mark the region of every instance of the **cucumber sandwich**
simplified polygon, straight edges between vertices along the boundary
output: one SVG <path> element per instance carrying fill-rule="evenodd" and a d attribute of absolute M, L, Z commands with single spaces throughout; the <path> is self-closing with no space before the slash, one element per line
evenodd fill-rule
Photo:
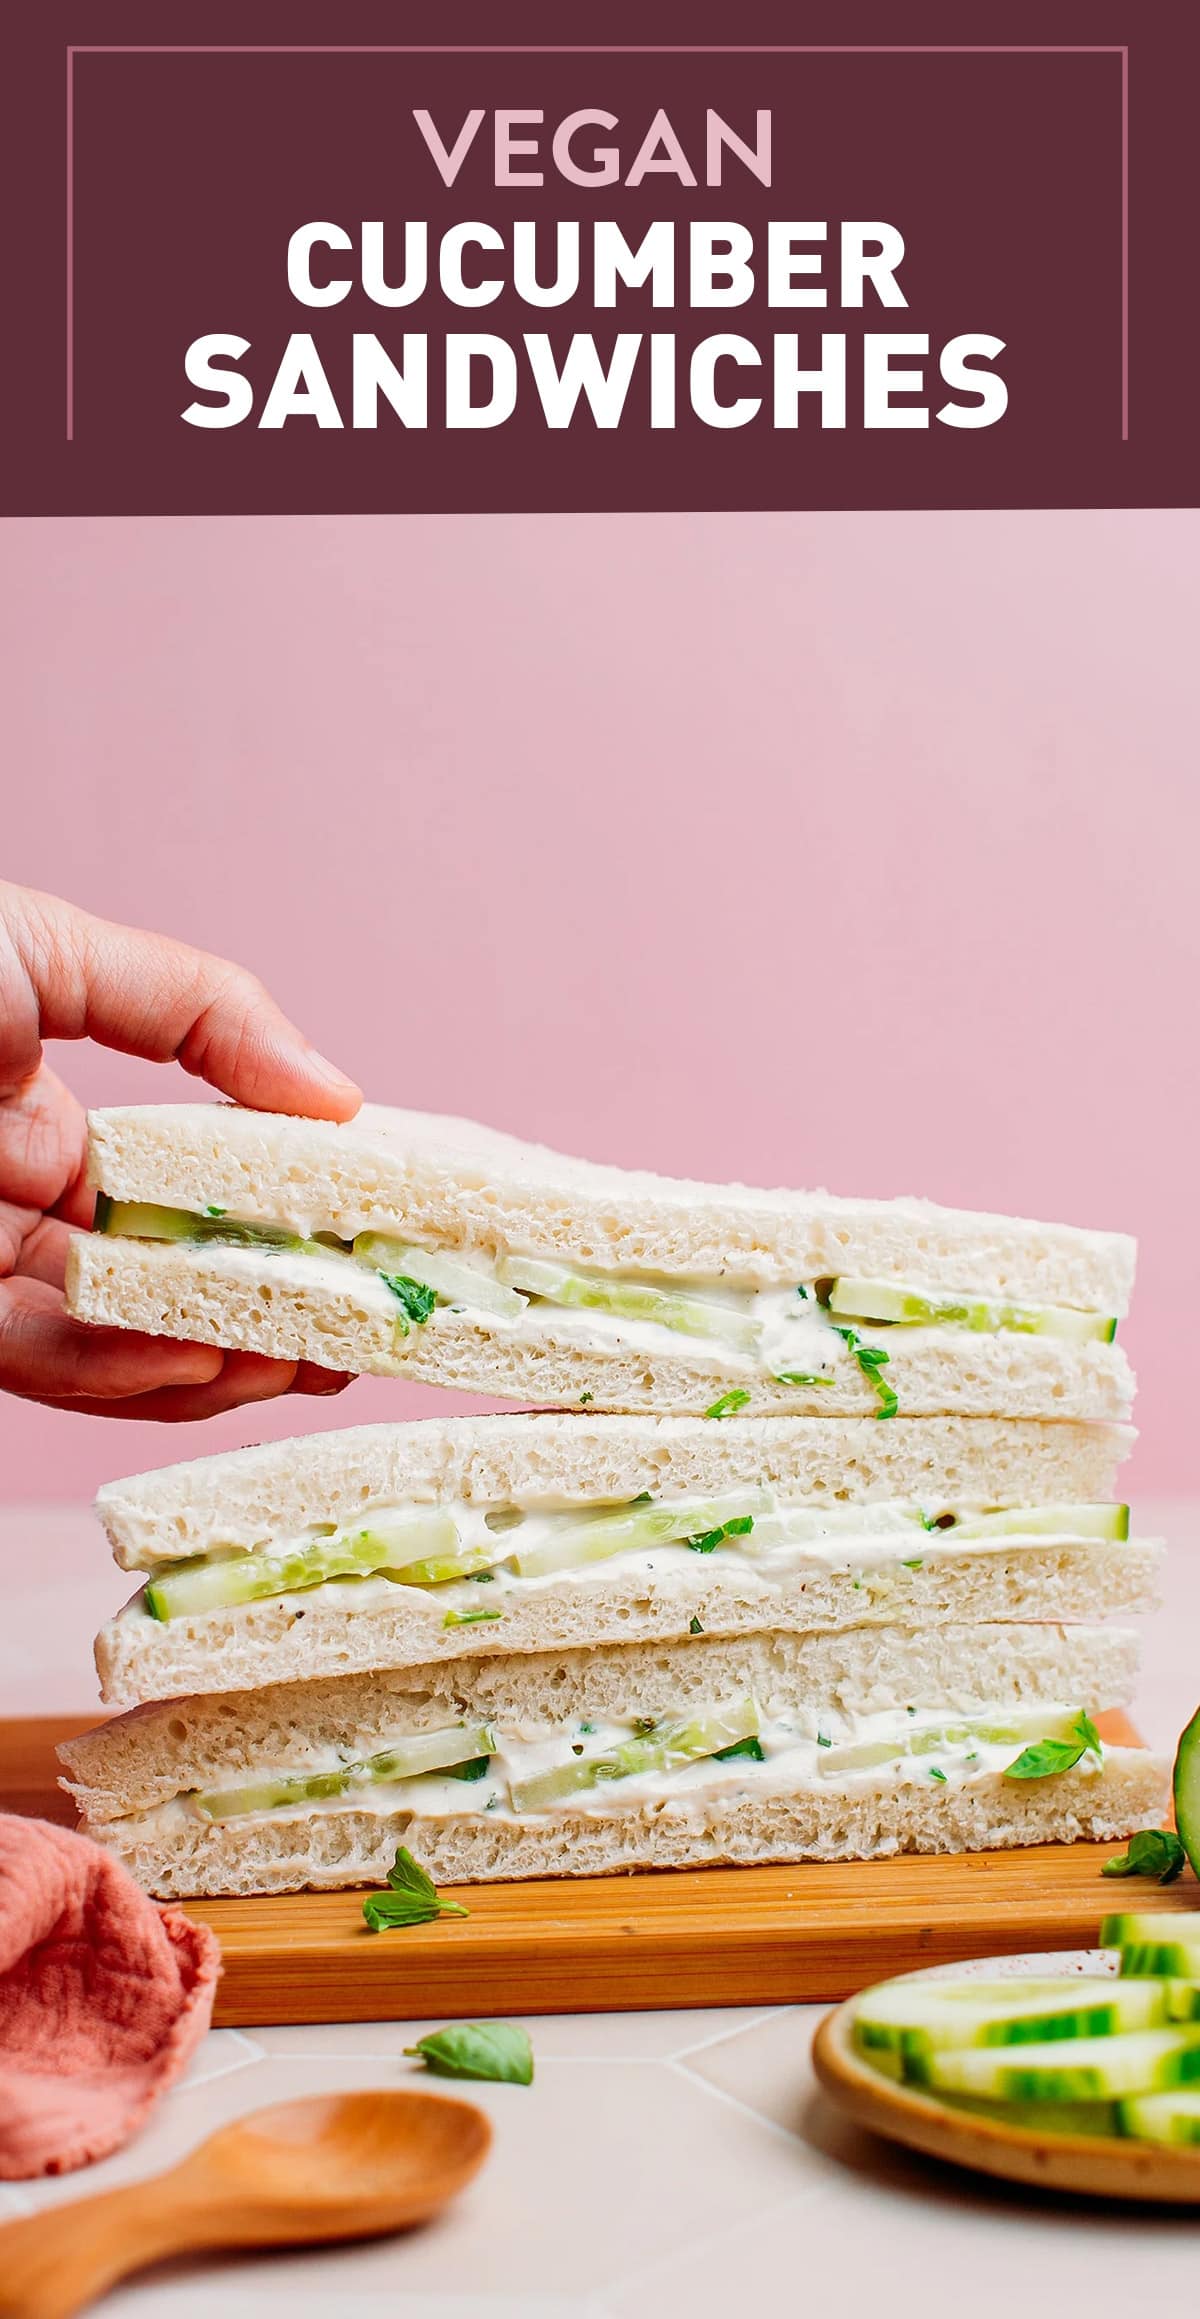
<path fill-rule="evenodd" d="M 367 1106 L 347 1125 L 295 1120 L 215 1104 L 103 1110 L 90 1119 L 89 1174 L 98 1195 L 95 1232 L 74 1242 L 67 1278 L 70 1307 L 81 1318 L 362 1372 L 396 1374 L 527 1403 L 678 1414 L 961 1415 L 1116 1421 L 1128 1416 L 1132 1385 L 1124 1353 L 1112 1340 L 1130 1295 L 1134 1244 L 1121 1236 L 952 1210 L 909 1199 L 880 1202 L 684 1182 L 578 1161 L 465 1122 Z"/>
<path fill-rule="evenodd" d="M 149 1889 L 165 1897 L 382 1882 L 399 1844 L 407 1844 L 439 1883 L 729 1862 L 826 1860 L 1123 1835 L 1161 1813 L 1166 1769 L 1145 1751 L 1103 1745 L 1092 1716 L 1126 1696 L 1134 1664 L 1127 1635 L 1098 1628 L 947 1626 L 930 1636 L 895 1627 L 800 1635 L 777 1632 L 473 1658 L 148 1705 L 62 1747 L 62 1764 L 90 1835 L 114 1849 Z"/>
<path fill-rule="evenodd" d="M 1063 1621 L 1095 1622 L 1144 1608 L 1153 1598 L 1158 1547 L 1128 1537 L 1128 1510 L 1111 1499 L 1126 1434 L 1110 1427 L 942 1417 L 883 1427 L 870 1418 L 595 1418 L 587 1412 L 376 1425 L 258 1446 L 104 1486 L 97 1507 L 118 1562 L 143 1580 L 140 1590 L 97 1640 L 104 1698 L 115 1705 L 453 1659 L 706 1635 L 833 1633 L 849 1628 L 961 1629 L 966 1622 L 1043 1623 L 1049 1692 Z"/>

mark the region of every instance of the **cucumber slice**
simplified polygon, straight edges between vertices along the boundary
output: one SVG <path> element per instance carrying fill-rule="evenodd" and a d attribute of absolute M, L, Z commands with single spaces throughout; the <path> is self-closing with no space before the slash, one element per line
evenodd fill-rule
<path fill-rule="evenodd" d="M 1176 1755 L 1173 1778 L 1173 1797 L 1177 1831 L 1193 1871 L 1200 1876 L 1200 1710 L 1198 1710 L 1181 1735 Z"/>
<path fill-rule="evenodd" d="M 529 1300 L 495 1278 L 490 1262 L 479 1264 L 445 1250 L 431 1250 L 381 1234 L 366 1232 L 357 1235 L 352 1246 L 355 1259 L 377 1271 L 408 1277 L 434 1290 L 440 1303 L 511 1320 L 519 1319 Z"/>
<path fill-rule="evenodd" d="M 144 1599 L 148 1614 L 160 1621 L 204 1613 L 218 1607 L 280 1596 L 312 1587 L 336 1578 L 366 1576 L 382 1570 L 401 1575 L 423 1548 L 429 1554 L 453 1560 L 452 1576 L 468 1574 L 458 1554 L 458 1533 L 452 1516 L 433 1507 L 381 1517 L 375 1524 L 306 1542 L 283 1554 L 252 1553 L 196 1558 L 161 1567 L 147 1582 Z"/>
<path fill-rule="evenodd" d="M 981 1538 L 991 1536 L 1059 1536 L 1070 1539 L 1091 1538 L 1123 1541 L 1129 1537 L 1129 1507 L 1125 1505 L 1084 1504 L 1056 1504 L 1032 1509 L 1008 1509 L 959 1517 L 945 1527 L 947 1537 Z"/>
<path fill-rule="evenodd" d="M 1071 1741 L 1075 1738 L 1074 1722 L 1078 1711 L 1053 1709 L 1017 1712 L 1002 1724 L 969 1717 L 950 1723 L 923 1727 L 897 1726 L 894 1736 L 847 1743 L 820 1750 L 817 1767 L 823 1777 L 950 1750 L 992 1745 L 1018 1748 L 1047 1739 Z"/>
<path fill-rule="evenodd" d="M 1124 1950 L 1135 1945 L 1162 1943 L 1168 1941 L 1200 1949 L 1200 1911 L 1182 1911 L 1166 1908 L 1159 1912 L 1113 1913 L 1103 1917 L 1100 1930 L 1100 1945 Z"/>
<path fill-rule="evenodd" d="M 1014 1331 L 1069 1340 L 1111 1342 L 1116 1337 L 1116 1318 L 1062 1308 L 1012 1305 L 969 1296 L 930 1298 L 898 1285 L 847 1278 L 834 1279 L 828 1295 L 828 1310 L 855 1320 L 906 1325 L 958 1325 L 980 1332 Z"/>
<path fill-rule="evenodd" d="M 944 2051 L 910 2057 L 907 2071 L 912 2081 L 940 2091 L 1006 2102 L 1105 2102 L 1200 2080 L 1200 2029 L 1148 2029 L 1115 2036 L 1082 2037 L 1020 2046 Z"/>
<path fill-rule="evenodd" d="M 634 1737 L 596 1755 L 576 1759 L 511 1786 L 512 1809 L 520 1813 L 539 1812 L 603 1784 L 654 1771 L 669 1772 L 692 1761 L 709 1757 L 759 1733 L 759 1716 L 754 1702 L 749 1700 L 685 1722 L 660 1722 L 648 1733 Z"/>
<path fill-rule="evenodd" d="M 1189 1942 L 1161 1939 L 1154 1941 L 1127 1943 L 1121 1948 L 1121 1976 L 1131 1978 L 1164 1977 L 1176 1983 L 1200 1979 L 1200 1939 Z"/>
<path fill-rule="evenodd" d="M 249 1784 L 231 1790 L 194 1792 L 188 1799 L 195 1810 L 210 1820 L 217 1821 L 340 1795 L 364 1785 L 385 1784 L 444 1770 L 452 1771 L 494 1751 L 495 1737 L 487 1727 L 462 1725 L 412 1736 L 392 1748 L 326 1773 L 288 1776 Z"/>
<path fill-rule="evenodd" d="M 108 1235 L 177 1242 L 216 1242 L 224 1244 L 260 1246 L 326 1256 L 331 1252 L 329 1241 L 310 1240 L 283 1227 L 246 1223 L 223 1215 L 212 1217 L 158 1205 L 116 1201 L 101 1193 L 97 1199 L 94 1230 Z"/>
<path fill-rule="evenodd" d="M 644 1282 L 577 1270 L 562 1264 L 510 1255 L 498 1260 L 497 1277 L 508 1286 L 565 1307 L 605 1311 L 627 1319 L 652 1322 L 688 1335 L 713 1338 L 738 1351 L 754 1355 L 760 1347 L 760 1325 L 730 1306 Z"/>
<path fill-rule="evenodd" d="M 902 2074 L 910 2058 L 935 2052 L 1104 2036 L 1161 2026 L 1170 2019 L 1165 1986 L 1151 1982 L 1085 1981 L 1076 1976 L 1037 1981 L 887 1982 L 860 1997 L 854 2017 L 854 2043 L 873 2060 L 888 2056 Z"/>
<path fill-rule="evenodd" d="M 518 1530 L 506 1533 L 512 1544 L 506 1558 L 518 1578 L 531 1578 L 579 1566 L 624 1552 L 680 1541 L 718 1529 L 730 1521 L 769 1512 L 775 1502 L 769 1490 L 752 1486 L 713 1498 L 644 1504 L 637 1501 L 615 1509 L 603 1509 L 568 1521 L 550 1538 L 522 1550 Z M 742 1548 L 744 1536 L 736 1537 L 734 1550 Z"/>
<path fill-rule="evenodd" d="M 1119 2108 L 1119 2131 L 1132 2138 L 1162 2144 L 1183 2146 L 1200 2144 L 1200 2090 L 1170 2092 L 1137 2096 L 1122 2102 Z"/>

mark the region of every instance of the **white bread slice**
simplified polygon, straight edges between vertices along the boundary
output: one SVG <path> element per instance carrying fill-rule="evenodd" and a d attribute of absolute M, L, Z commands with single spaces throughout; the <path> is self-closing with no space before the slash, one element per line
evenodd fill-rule
<path fill-rule="evenodd" d="M 581 1347 L 572 1319 L 549 1304 L 533 1305 L 517 1324 L 487 1323 L 444 1307 L 397 1340 L 395 1301 L 374 1272 L 348 1262 L 275 1256 L 252 1248 L 153 1242 L 91 1234 L 72 1239 L 66 1275 L 68 1307 L 80 1319 L 362 1373 L 392 1375 L 542 1406 L 576 1406 L 586 1394 L 595 1410 L 701 1415 L 732 1388 L 748 1393 L 751 1414 L 869 1415 L 878 1404 L 856 1361 L 840 1360 L 832 1385 L 818 1387 L 785 1386 L 739 1356 L 701 1350 L 683 1338 L 679 1350 L 646 1349 L 636 1326 Z M 890 1331 L 887 1377 L 905 1417 L 952 1414 L 1121 1423 L 1132 1407 L 1133 1377 L 1120 1345 L 934 1326 Z"/>
<path fill-rule="evenodd" d="M 581 1877 L 651 1869 L 875 1858 L 905 1853 L 947 1853 L 1076 1840 L 1122 1842 L 1136 1829 L 1159 1825 L 1167 1799 L 1167 1761 L 1142 1749 L 1108 1748 L 1101 1770 L 1078 1769 L 1042 1781 L 1015 1783 L 996 1776 L 963 1784 L 898 1787 L 861 1777 L 841 1789 L 814 1782 L 788 1790 L 755 1788 L 658 1802 L 594 1816 L 577 1811 L 515 1821 L 477 1813 L 436 1821 L 403 1811 L 324 1810 L 208 1826 L 182 1812 L 168 1825 L 154 1812 L 98 1824 L 88 1832 L 117 1854 L 139 1883 L 162 1899 L 383 1885 L 399 1844 L 409 1844 L 438 1886 L 561 1876 Z"/>
<path fill-rule="evenodd" d="M 467 1662 L 280 1685 L 234 1694 L 187 1697 L 136 1709 L 60 1746 L 67 1787 L 90 1825 L 151 1807 L 191 1789 L 237 1785 L 253 1777 L 328 1768 L 328 1753 L 368 1755 L 411 1733 L 441 1728 L 460 1719 L 538 1725 L 661 1714 L 750 1694 L 765 1704 L 776 1697 L 860 1716 L 933 1703 L 958 1713 L 1029 1705 L 1049 1699 L 1086 1703 L 1095 1712 L 1128 1703 L 1138 1671 L 1137 1631 L 1118 1627 L 1013 1624 L 853 1630 L 831 1634 L 772 1632 L 520 1656 L 505 1654 Z"/>
<path fill-rule="evenodd" d="M 1162 1548 L 1156 1541 L 1004 1540 L 987 1547 L 935 1543 L 923 1549 L 919 1569 L 895 1563 L 862 1572 L 810 1568 L 771 1580 L 742 1555 L 688 1555 L 682 1571 L 656 1572 L 599 1564 L 521 1589 L 491 1587 L 479 1601 L 504 1600 L 501 1620 L 446 1628 L 444 1596 L 405 1586 L 338 1584 L 158 1623 L 133 1605 L 102 1629 L 95 1646 L 103 1702 L 123 1706 L 195 1692 L 218 1693 L 429 1662 L 687 1638 L 781 1631 L 796 1634 L 867 1627 L 875 1649 L 883 1648 L 880 1629 L 891 1621 L 923 1629 L 968 1622 L 1093 1621 L 1154 1607 Z"/>
<path fill-rule="evenodd" d="M 1136 1246 L 1126 1236 L 944 1208 L 918 1200 L 845 1200 L 828 1194 L 699 1184 L 570 1158 L 471 1122 L 368 1105 L 345 1127 L 240 1110 L 224 1105 L 160 1105 L 96 1111 L 89 1120 L 89 1181 L 118 1199 L 202 1210 L 212 1203 L 243 1220 L 285 1223 L 305 1233 L 328 1228 L 344 1239 L 369 1228 L 480 1248 L 560 1255 L 588 1265 L 737 1278 L 758 1286 L 844 1274 L 910 1281 L 1033 1303 L 1059 1304 L 1120 1316 L 1128 1310 Z"/>
<path fill-rule="evenodd" d="M 713 1494 L 747 1482 L 778 1486 L 797 1500 L 829 1505 L 891 1499 L 964 1506 L 1015 1506 L 1108 1501 L 1115 1495 L 1117 1466 L 1135 1440 L 1132 1428 L 944 1417 L 880 1424 L 874 1418 L 780 1417 L 759 1420 L 593 1416 L 584 1411 L 376 1424 L 258 1445 L 105 1483 L 95 1505 L 117 1563 L 131 1570 L 229 1545 L 250 1549 L 293 1538 L 314 1524 L 347 1522 L 368 1505 L 395 1501 L 521 1503 L 551 1496 L 568 1501 L 630 1500 L 644 1491 Z"/>

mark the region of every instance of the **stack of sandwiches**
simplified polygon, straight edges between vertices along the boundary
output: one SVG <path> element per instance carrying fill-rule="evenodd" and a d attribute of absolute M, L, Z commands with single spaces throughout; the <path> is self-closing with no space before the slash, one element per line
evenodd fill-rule
<path fill-rule="evenodd" d="M 1132 1288 L 1133 1243 L 1114 1236 L 937 1208 L 677 1182 L 581 1163 L 460 1122 L 368 1107 L 347 1127 L 201 1105 L 108 1111 L 90 1122 L 97 1228 L 73 1249 L 68 1298 L 81 1318 L 363 1372 L 407 1375 L 538 1408 L 525 1413 L 358 1428 L 244 1450 L 106 1486 L 97 1506 L 117 1561 L 143 1583 L 96 1643 L 104 1699 L 125 1712 L 62 1750 L 85 1825 L 163 1897 L 381 1882 L 401 1842 L 444 1882 L 732 1862 L 826 1860 L 1127 1834 L 1161 1817 L 1166 1767 L 1145 1751 L 1103 1743 L 1094 1719 L 1129 1700 L 1138 1656 L 1128 1618 L 1153 1603 L 1160 1547 L 1130 1538 L 1115 1471 L 1128 1446 L 1132 1377 L 1114 1334 Z"/>

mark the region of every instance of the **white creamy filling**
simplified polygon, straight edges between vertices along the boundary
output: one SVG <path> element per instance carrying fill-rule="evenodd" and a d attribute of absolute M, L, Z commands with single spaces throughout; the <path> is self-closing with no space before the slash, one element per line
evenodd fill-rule
<path fill-rule="evenodd" d="M 721 1797 L 784 1795 L 813 1788 L 845 1793 L 962 1788 L 999 1779 L 1037 1731 L 1058 1721 L 1067 1726 L 1078 1709 L 1052 1706 L 1035 1711 L 980 1706 L 969 1717 L 950 1710 L 896 1709 L 863 1716 L 791 1703 L 760 1706 L 758 1736 L 764 1759 L 707 1756 L 665 1769 L 647 1769 L 579 1788 L 549 1803 L 519 1808 L 512 1795 L 533 1779 L 597 1756 L 631 1741 L 635 1725 L 598 1719 L 549 1728 L 535 1723 L 492 1723 L 495 1747 L 486 1776 L 469 1783 L 436 1773 L 394 1781 L 361 1781 L 342 1793 L 232 1815 L 221 1824 L 231 1827 L 350 1811 L 381 1817 L 401 1811 L 432 1820 L 480 1816 L 511 1820 L 574 1813 L 606 1819 L 635 1808 Z M 165 1828 L 204 1818 L 185 1794 L 137 1817 Z M 344 1768 L 350 1751 L 315 1749 L 292 1772 L 307 1777 Z M 361 1737 L 362 1755 L 382 1752 L 390 1742 L 377 1733 Z M 686 1723 L 706 1710 L 688 1706 L 659 1721 Z M 1076 1768 L 1093 1777 L 1102 1771 L 1102 1761 L 1089 1753 Z M 276 1766 L 259 1766 L 251 1776 L 257 1781 L 288 1776 Z M 864 1760 L 843 1760 L 851 1749 Z"/>
<path fill-rule="evenodd" d="M 795 1286 L 759 1290 L 731 1288 L 723 1283 L 682 1281 L 671 1285 L 762 1329 L 758 1353 L 746 1351 L 716 1335 L 694 1333 L 653 1320 L 534 1298 L 510 1319 L 464 1300 L 439 1301 L 437 1312 L 454 1315 L 500 1337 L 549 1329 L 581 1352 L 629 1351 L 661 1356 L 684 1353 L 722 1373 L 778 1375 L 782 1370 L 833 1377 L 839 1366 L 854 1375 L 854 1362 L 832 1320 L 811 1293 L 802 1298 Z M 354 1302 L 364 1314 L 387 1320 L 396 1327 L 395 1353 L 399 1363 L 435 1318 L 405 1328 L 402 1308 L 379 1271 L 347 1254 L 298 1252 L 264 1243 L 242 1248 L 217 1241 L 183 1241 L 178 1246 L 203 1248 L 205 1267 L 232 1278 L 265 1283 L 305 1296 L 317 1290 Z M 866 1343 L 884 1341 L 868 1324 L 855 1324 Z M 614 1276 L 614 1281 L 637 1285 L 637 1276 Z"/>
<path fill-rule="evenodd" d="M 330 1576 L 314 1584 L 284 1585 L 240 1600 L 328 1605 L 347 1615 L 379 1608 L 402 1591 L 440 1607 L 452 1623 L 465 1623 L 481 1612 L 502 1611 L 505 1602 L 563 1587 L 599 1594 L 643 1580 L 704 1580 L 764 1592 L 807 1574 L 848 1577 L 855 1586 L 904 1584 L 911 1574 L 964 1554 L 996 1555 L 1080 1542 L 1086 1533 L 1069 1528 L 1039 1529 L 1037 1509 L 1027 1510 L 1028 1532 L 1022 1536 L 1020 1512 L 1010 1516 L 1014 1529 L 971 1533 L 972 1507 L 919 1509 L 909 1502 L 824 1506 L 784 1497 L 758 1486 L 733 1487 L 708 1500 L 671 1493 L 645 1501 L 600 1505 L 549 1498 L 521 1507 L 468 1504 L 431 1508 L 412 1501 L 379 1501 L 362 1507 L 338 1534 L 352 1540 L 378 1533 L 379 1567 L 360 1574 Z M 556 1546 L 590 1537 L 589 1517 L 637 1517 L 705 1503 L 714 1522 L 748 1504 L 756 1505 L 749 1530 L 722 1537 L 698 1514 L 698 1536 L 717 1540 L 704 1550 L 681 1539 L 631 1545 L 588 1560 L 555 1564 Z M 444 1514 L 457 1536 L 451 1555 L 431 1565 L 447 1575 L 404 1582 L 388 1572 L 406 1564 L 421 1569 L 422 1545 L 401 1545 L 396 1523 L 427 1512 Z M 248 1553 L 216 1549 L 200 1565 L 231 1577 L 323 1547 L 330 1537 L 314 1530 Z M 151 1586 L 187 1583 L 190 1564 L 166 1561 L 151 1572 Z M 201 1617 L 223 1607 L 222 1602 L 180 1603 L 168 1615 Z M 123 1617 L 143 1617 L 146 1598 L 138 1596 L 126 1606 Z M 924 1527 L 952 1514 L 967 1527 Z M 539 1570 L 510 1566 L 537 1562 L 543 1556 L 549 1567 Z M 381 1563 L 391 1528 L 391 1565 Z M 466 1575 L 452 1574 L 461 1557 Z M 236 1606 L 235 1587 L 226 1598 Z"/>

